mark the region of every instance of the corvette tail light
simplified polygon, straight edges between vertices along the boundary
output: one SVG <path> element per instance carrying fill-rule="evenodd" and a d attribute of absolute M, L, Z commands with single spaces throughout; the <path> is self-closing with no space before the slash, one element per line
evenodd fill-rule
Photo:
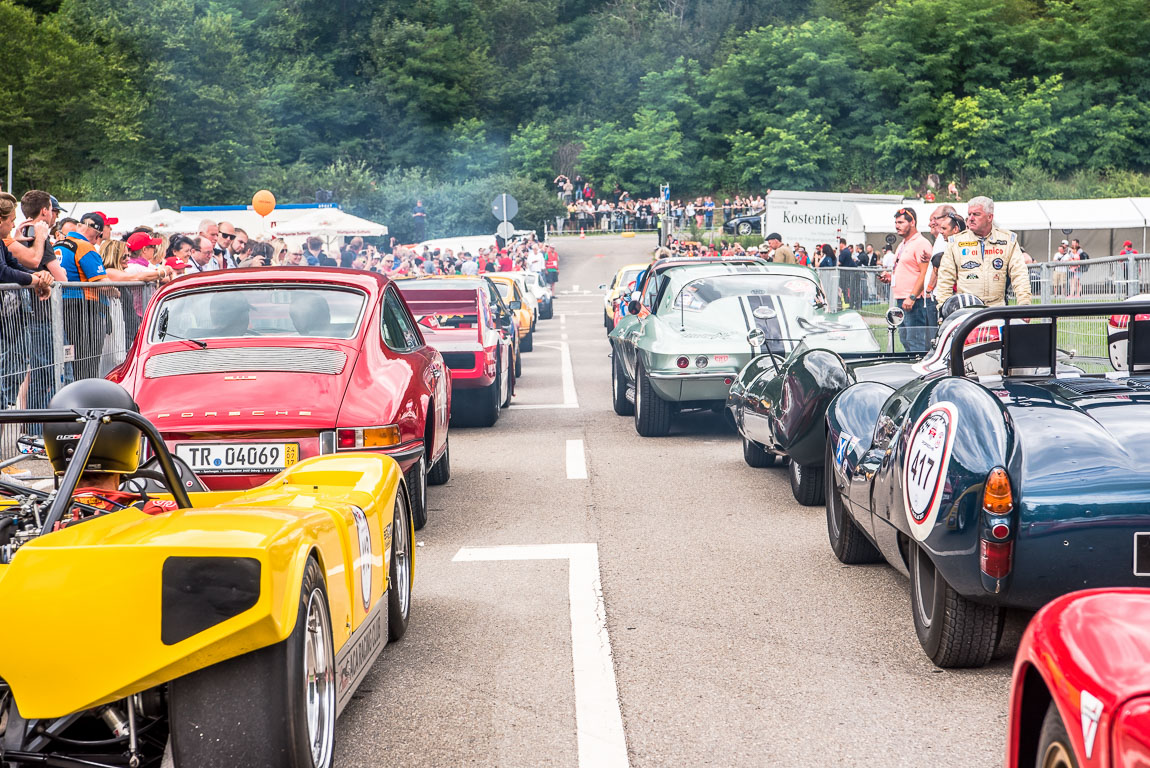
<path fill-rule="evenodd" d="M 984 484 L 983 499 L 983 511 L 984 519 L 983 532 L 980 542 L 980 568 L 983 573 L 994 579 L 1003 579 L 1009 574 L 1012 566 L 1013 545 L 1012 530 L 1012 513 L 1014 508 L 1010 480 L 1004 468 L 996 467 L 990 471 Z"/>
<path fill-rule="evenodd" d="M 690 360 L 685 356 L 680 356 L 676 361 L 677 367 L 681 369 L 685 369 L 689 366 Z"/>
<path fill-rule="evenodd" d="M 1136 766 L 1150 766 L 1150 698 L 1143 697 L 1129 702 L 1120 711 L 1115 718 L 1113 725 L 1113 742 L 1112 765 L 1124 768 L 1132 768 Z"/>
<path fill-rule="evenodd" d="M 338 450 L 354 450 L 368 448 L 386 447 L 398 444 L 400 440 L 399 428 L 394 425 L 377 427 L 343 428 L 336 429 L 336 446 Z"/>
<path fill-rule="evenodd" d="M 695 358 L 695 364 L 697 368 L 703 368 L 707 367 L 709 361 L 707 357 L 703 355 L 701 355 Z"/>

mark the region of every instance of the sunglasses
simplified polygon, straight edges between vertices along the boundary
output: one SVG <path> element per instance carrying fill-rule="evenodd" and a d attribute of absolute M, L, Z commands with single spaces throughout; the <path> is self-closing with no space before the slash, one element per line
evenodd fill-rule
<path fill-rule="evenodd" d="M 236 235 L 234 233 L 230 234 L 221 233 L 218 235 L 219 239 L 231 240 L 235 239 Z"/>

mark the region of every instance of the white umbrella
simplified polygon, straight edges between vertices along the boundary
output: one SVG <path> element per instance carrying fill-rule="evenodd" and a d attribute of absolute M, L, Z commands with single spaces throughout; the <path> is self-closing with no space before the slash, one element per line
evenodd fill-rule
<path fill-rule="evenodd" d="M 334 208 L 316 210 L 288 221 L 277 222 L 272 229 L 276 237 L 295 236 L 344 237 L 376 237 L 388 234 L 388 227 L 350 214 Z"/>
<path fill-rule="evenodd" d="M 180 233 L 184 234 L 195 233 L 199 231 L 200 219 L 169 209 L 160 209 L 133 222 L 133 226 L 147 226 L 157 233 L 165 235 Z"/>

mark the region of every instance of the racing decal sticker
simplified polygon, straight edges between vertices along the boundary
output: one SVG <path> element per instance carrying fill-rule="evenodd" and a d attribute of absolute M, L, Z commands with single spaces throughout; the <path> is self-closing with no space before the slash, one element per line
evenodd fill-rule
<path fill-rule="evenodd" d="M 904 504 L 911 533 L 919 541 L 924 541 L 930 534 L 939 512 L 958 419 L 957 410 L 953 403 L 944 401 L 931 406 L 920 416 L 909 434 L 903 469 Z"/>
<path fill-rule="evenodd" d="M 1086 690 L 1082 690 L 1080 697 L 1081 722 L 1085 754 L 1087 759 L 1091 759 L 1099 722 L 1103 708 L 1102 702 Z"/>
<path fill-rule="evenodd" d="M 1002 269 L 1004 264 L 1003 258 L 995 258 L 992 263 L 995 269 Z"/>
<path fill-rule="evenodd" d="M 1001 248 L 986 248 L 983 252 L 987 255 L 1001 255 L 1005 253 L 1005 250 Z"/>
<path fill-rule="evenodd" d="M 835 460 L 837 465 L 842 465 L 848 452 L 850 452 L 858 441 L 856 437 L 844 432 L 839 435 L 835 455 Z"/>
<path fill-rule="evenodd" d="M 357 530 L 360 555 L 354 564 L 359 571 L 362 602 L 365 610 L 369 610 L 372 588 L 372 548 L 370 530 L 367 518 L 363 510 L 354 504 L 351 508 Z"/>
<path fill-rule="evenodd" d="M 964 262 L 961 266 L 962 269 L 974 269 L 980 266 L 979 262 L 973 261 L 967 261 L 969 262 Z"/>
<path fill-rule="evenodd" d="M 976 241 L 960 241 L 956 244 L 961 247 L 977 247 L 979 243 Z"/>

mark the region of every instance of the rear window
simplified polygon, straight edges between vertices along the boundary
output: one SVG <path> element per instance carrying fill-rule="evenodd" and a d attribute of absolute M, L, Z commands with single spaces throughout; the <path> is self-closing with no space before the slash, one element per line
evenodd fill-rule
<path fill-rule="evenodd" d="M 404 297 L 416 321 L 425 331 L 429 330 L 433 333 L 441 328 L 475 328 L 481 321 L 477 292 L 468 292 L 439 290 L 427 291 L 414 291 L 409 289 L 404 291 Z"/>
<path fill-rule="evenodd" d="M 274 287 L 188 291 L 170 296 L 159 306 L 152 325 L 150 338 L 153 343 L 174 340 L 178 337 L 197 339 L 253 337 L 310 337 L 348 339 L 356 336 L 367 298 L 363 291 L 327 287 L 278 285 Z"/>

